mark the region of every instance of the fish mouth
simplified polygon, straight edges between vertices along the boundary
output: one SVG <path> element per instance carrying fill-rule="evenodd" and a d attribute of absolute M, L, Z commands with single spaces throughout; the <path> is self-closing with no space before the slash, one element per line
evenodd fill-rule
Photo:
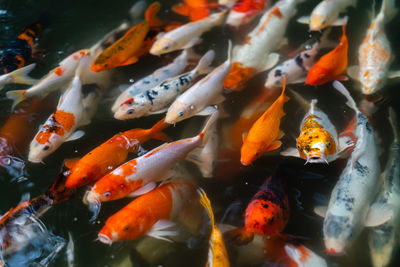
<path fill-rule="evenodd" d="M 103 243 L 109 245 L 111 245 L 113 242 L 107 235 L 99 233 L 98 236 L 98 240 Z"/>
<path fill-rule="evenodd" d="M 320 154 L 312 154 L 308 155 L 307 153 L 307 160 L 305 164 L 306 165 L 308 163 L 324 163 L 329 164 L 325 156 L 324 156 Z"/>
<path fill-rule="evenodd" d="M 39 159 L 35 158 L 31 156 L 28 156 L 28 161 L 34 163 L 43 163 L 43 161 Z"/>
<path fill-rule="evenodd" d="M 325 245 L 326 249 L 325 252 L 329 255 L 336 256 L 340 256 L 345 254 L 345 245 L 337 240 L 333 239 L 329 239 L 325 240 Z"/>

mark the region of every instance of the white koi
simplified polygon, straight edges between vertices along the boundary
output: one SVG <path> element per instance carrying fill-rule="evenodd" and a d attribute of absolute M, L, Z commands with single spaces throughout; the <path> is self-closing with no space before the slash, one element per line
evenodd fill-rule
<path fill-rule="evenodd" d="M 36 64 L 35 63 L 15 70 L 9 73 L 4 74 L 0 76 L 0 90 L 4 88 L 5 85 L 13 83 L 18 84 L 25 84 L 32 85 L 38 82 L 39 80 L 29 77 L 28 74 L 35 68 Z"/>
<path fill-rule="evenodd" d="M 368 95 L 376 93 L 384 87 L 387 78 L 391 78 L 400 77 L 400 71 L 389 71 L 389 65 L 393 60 L 392 51 L 384 29 L 385 24 L 393 18 L 399 10 L 395 8 L 395 0 L 383 0 L 380 12 L 373 20 L 361 45 L 358 51 L 359 66 L 354 66 L 350 67 L 348 72 L 351 77 L 357 80 L 361 83 L 361 87 L 362 93 Z"/>
<path fill-rule="evenodd" d="M 214 58 L 215 52 L 211 49 L 201 58 L 196 68 L 191 71 L 187 72 L 176 77 L 167 79 L 165 80 L 155 87 L 147 90 L 139 94 L 132 97 L 120 105 L 114 115 L 115 118 L 121 120 L 136 118 L 153 114 L 164 113 L 172 102 L 191 85 L 194 80 L 200 75 L 209 73 L 211 70 L 210 65 Z"/>
<path fill-rule="evenodd" d="M 309 24 L 310 31 L 320 31 L 325 28 L 329 26 L 341 26 L 347 21 L 347 17 L 339 18 L 339 14 L 345 11 L 347 7 L 352 6 L 356 8 L 357 0 L 323 0 L 314 8 L 310 16 L 306 16 L 300 17 L 297 21 L 304 24 Z"/>
<path fill-rule="evenodd" d="M 380 166 L 377 146 L 375 140 L 374 131 L 366 116 L 358 109 L 353 99 L 345 87 L 340 82 L 336 81 L 332 85 L 347 98 L 347 105 L 353 109 L 356 113 L 356 122 L 355 135 L 357 139 L 354 150 L 349 159 L 332 192 L 327 210 L 320 208 L 316 208 L 315 212 L 321 216 L 325 215 L 323 227 L 324 241 L 327 253 L 335 255 L 343 254 L 351 244 L 359 235 L 365 226 L 376 226 L 382 224 L 391 218 L 392 211 L 382 205 L 377 206 L 372 204 L 378 191 L 380 184 L 379 173 L 380 175 Z"/>
<path fill-rule="evenodd" d="M 231 68 L 231 42 L 229 42 L 228 57 L 226 61 L 183 93 L 172 103 L 167 112 L 165 122 L 168 123 L 173 124 L 196 115 L 208 115 L 214 112 L 216 109 L 210 106 L 211 105 L 219 104 L 226 99 L 222 96 L 223 88 L 223 80 L 229 72 Z"/>
<path fill-rule="evenodd" d="M 90 50 L 82 50 L 75 52 L 60 62 L 58 67 L 52 70 L 44 77 L 37 83 L 30 88 L 25 90 L 20 90 L 8 91 L 6 94 L 7 97 L 13 100 L 13 108 L 19 103 L 24 100 L 31 97 L 36 96 L 44 97 L 50 92 L 65 86 L 73 77 L 82 57 L 88 54 Z"/>
<path fill-rule="evenodd" d="M 182 73 L 188 65 L 189 61 L 193 55 L 191 55 L 192 52 L 188 50 L 184 50 L 179 56 L 175 58 L 173 62 L 165 66 L 158 69 L 151 74 L 139 80 L 130 86 L 120 94 L 113 104 L 112 109 L 113 112 L 116 112 L 119 107 L 125 102 L 135 96 L 145 91 L 153 88 L 166 79 L 176 76 Z"/>
<path fill-rule="evenodd" d="M 394 139 L 390 149 L 390 154 L 384 172 L 382 173 L 383 185 L 375 203 L 377 205 L 390 205 L 393 210 L 393 217 L 382 225 L 372 228 L 369 234 L 369 244 L 373 266 L 380 267 L 388 266 L 391 260 L 396 254 L 399 245 L 400 227 L 400 154 L 399 129 L 397 117 L 393 109 L 389 108 L 389 118 L 394 134 Z"/>
<path fill-rule="evenodd" d="M 159 55 L 186 48 L 189 48 L 202 41 L 200 37 L 204 32 L 210 31 L 213 27 L 220 25 L 224 22 L 225 15 L 228 10 L 224 10 L 224 11 L 217 13 L 212 14 L 205 18 L 197 21 L 190 22 L 179 27 L 173 30 L 166 33 L 161 33 L 158 38 L 155 42 L 150 50 L 150 54 Z"/>
<path fill-rule="evenodd" d="M 284 248 L 287 256 L 295 262 L 296 262 L 298 267 L 323 267 L 328 266 L 325 260 L 314 252 L 302 245 L 297 246 L 291 244 L 287 244 Z"/>

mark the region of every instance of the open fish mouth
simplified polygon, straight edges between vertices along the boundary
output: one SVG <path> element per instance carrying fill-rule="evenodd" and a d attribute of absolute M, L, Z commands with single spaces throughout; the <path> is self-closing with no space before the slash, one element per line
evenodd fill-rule
<path fill-rule="evenodd" d="M 100 233 L 98 235 L 98 240 L 103 243 L 109 245 L 111 245 L 113 242 L 108 236 Z"/>
<path fill-rule="evenodd" d="M 311 155 L 307 155 L 307 160 L 305 164 L 310 163 L 324 163 L 329 164 L 325 156 L 320 154 L 309 154 Z"/>

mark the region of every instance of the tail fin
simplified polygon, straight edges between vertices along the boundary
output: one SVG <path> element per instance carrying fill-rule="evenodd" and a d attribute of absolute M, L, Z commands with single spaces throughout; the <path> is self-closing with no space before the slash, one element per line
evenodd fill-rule
<path fill-rule="evenodd" d="M 382 3 L 380 14 L 382 14 L 384 18 L 385 22 L 388 22 L 394 18 L 398 12 L 398 8 L 395 7 L 395 1 L 397 0 L 383 0 Z"/>
<path fill-rule="evenodd" d="M 392 107 L 389 107 L 389 120 L 393 130 L 394 140 L 394 142 L 398 142 L 399 140 L 399 127 L 396 113 Z"/>
<path fill-rule="evenodd" d="M 27 90 L 12 90 L 14 91 L 9 91 L 6 93 L 6 97 L 12 100 L 13 100 L 12 109 L 14 109 L 16 105 L 25 100 L 27 98 L 24 96 Z"/>
<path fill-rule="evenodd" d="M 73 189 L 68 188 L 65 186 L 65 182 L 69 173 L 68 169 L 66 168 L 64 164 L 58 175 L 53 183 L 45 193 L 45 195 L 49 196 L 53 200 L 53 204 L 56 204 L 61 203 L 69 199 L 72 195 L 74 191 Z"/>
<path fill-rule="evenodd" d="M 212 71 L 213 69 L 213 68 L 209 66 L 211 65 L 214 59 L 215 53 L 213 50 L 210 50 L 205 54 L 203 56 L 198 63 L 198 64 L 196 67 L 197 72 L 200 74 L 206 74 Z"/>
<path fill-rule="evenodd" d="M 212 225 L 215 225 L 214 214 L 212 210 L 211 204 L 209 199 L 203 189 L 199 188 L 197 191 L 200 196 L 200 203 L 206 210 L 210 218 Z"/>
<path fill-rule="evenodd" d="M 290 100 L 290 98 L 284 94 L 286 89 L 286 80 L 283 74 L 281 77 L 282 88 L 282 92 L 280 97 L 283 97 L 283 101 L 286 102 Z"/>
<path fill-rule="evenodd" d="M 130 20 L 134 21 L 135 20 L 139 19 L 145 9 L 146 4 L 147 3 L 143 0 L 137 2 L 130 8 L 129 13 Z"/>
<path fill-rule="evenodd" d="M 230 39 L 228 42 L 228 51 L 227 58 L 227 62 L 231 62 L 232 54 L 232 42 Z"/>
<path fill-rule="evenodd" d="M 207 132 L 211 125 L 212 125 L 217 122 L 219 115 L 219 111 L 216 109 L 210 116 L 207 121 L 203 129 L 199 135 L 204 138 L 203 139 L 202 145 L 203 143 L 204 145 L 207 141 L 208 137 Z"/>
<path fill-rule="evenodd" d="M 28 76 L 29 73 L 35 68 L 36 64 L 34 63 L 16 70 L 8 74 L 13 78 L 14 83 L 23 84 L 33 85 L 39 81 L 38 79 L 34 79 Z"/>
<path fill-rule="evenodd" d="M 347 103 L 345 103 L 357 113 L 357 114 L 361 112 L 360 111 L 357 106 L 354 100 L 348 91 L 343 85 L 343 84 L 338 81 L 334 81 L 333 83 L 333 87 L 346 97 L 347 101 Z"/>
<path fill-rule="evenodd" d="M 150 129 L 151 131 L 151 137 L 158 140 L 165 141 L 170 141 L 171 139 L 166 134 L 161 131 L 170 125 L 170 124 L 164 122 L 165 118 L 164 118 L 158 122 Z"/>
<path fill-rule="evenodd" d="M 158 27 L 163 25 L 163 22 L 156 16 L 160 9 L 160 3 L 156 1 L 157 2 L 153 2 L 148 8 L 145 13 L 145 19 L 151 27 Z"/>

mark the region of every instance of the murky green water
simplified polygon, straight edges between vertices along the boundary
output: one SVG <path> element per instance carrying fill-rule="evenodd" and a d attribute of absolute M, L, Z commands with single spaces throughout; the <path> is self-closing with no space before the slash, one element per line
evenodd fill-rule
<path fill-rule="evenodd" d="M 326 258 L 331 266 L 370 266 L 369 253 L 365 231 L 344 257 L 328 257 L 324 252 L 322 232 L 322 219 L 312 212 L 314 206 L 328 200 L 332 189 L 346 161 L 340 160 L 327 166 L 313 165 L 304 166 L 302 160 L 284 159 L 275 152 L 258 159 L 252 167 L 241 167 L 239 161 L 230 163 L 228 169 L 237 170 L 233 175 L 228 175 L 226 160 L 221 158 L 216 176 L 209 180 L 202 179 L 194 164 L 187 163 L 188 167 L 208 194 L 213 204 L 217 221 L 240 226 L 243 222 L 242 215 L 250 198 L 277 166 L 283 167 L 291 204 L 291 217 L 285 232 L 297 237 L 308 247 Z M 50 9 L 54 15 L 51 23 L 40 37 L 40 48 L 46 51 L 45 56 L 39 59 L 38 64 L 32 75 L 37 78 L 46 73 L 62 59 L 76 50 L 89 47 L 109 31 L 120 24 L 127 15 L 127 11 L 135 1 L 119 0 L 109 1 L 101 0 L 71 1 L 31 0 L 0 0 L 0 16 L 0 44 L 2 49 L 24 27 L 34 21 L 43 11 Z M 154 116 L 137 120 L 115 121 L 110 110 L 111 102 L 104 101 L 100 104 L 98 112 L 90 125 L 84 127 L 86 134 L 82 139 L 65 144 L 45 160 L 45 164 L 32 164 L 26 161 L 26 174 L 22 177 L 13 177 L 5 173 L 0 173 L 0 213 L 4 213 L 19 202 L 23 194 L 28 193 L 32 196 L 39 195 L 51 184 L 65 158 L 80 157 L 116 133 L 133 128 L 148 128 L 162 117 Z M 96 224 L 89 223 L 90 213 L 81 200 L 86 188 L 81 188 L 71 200 L 52 209 L 42 217 L 42 221 L 52 233 L 68 241 L 68 231 L 72 234 L 75 245 L 75 266 L 116 266 L 127 257 L 133 259 L 134 266 L 146 266 L 139 262 L 134 252 L 138 241 L 116 243 L 110 247 L 97 241 L 97 234 L 108 217 L 128 203 L 129 199 L 104 204 Z M 163 253 L 152 263 L 166 266 L 205 266 L 208 240 L 196 237 L 183 244 L 160 244 L 152 249 L 155 254 L 158 247 Z M 328 84 L 317 89 L 297 85 L 288 87 L 299 92 L 307 99 L 317 98 L 321 109 L 327 113 L 340 132 L 351 119 L 352 113 L 345 105 L 342 98 Z M 386 118 L 388 105 L 393 106 L 399 115 L 400 96 L 395 82 L 389 82 L 385 94 L 386 101 L 373 118 L 373 124 L 382 142 L 381 162 L 383 167 L 387 157 L 387 149 L 392 139 L 391 131 Z M 358 9 L 350 8 L 348 14 L 350 19 L 348 29 L 350 66 L 356 62 L 358 45 L 361 41 L 369 24 L 368 12 L 373 1 L 360 1 Z M 262 73 L 254 78 L 243 92 L 228 94 L 225 108 L 232 116 L 222 122 L 222 127 L 234 121 L 255 93 L 261 89 L 266 74 Z M 225 59 L 228 38 L 238 41 L 242 38 L 226 27 L 218 27 L 205 35 L 205 42 L 195 49 L 201 53 L 212 47 L 217 53 L 217 65 Z M 166 64 L 172 57 L 166 56 L 160 60 L 155 57 L 146 57 L 138 63 L 120 70 L 121 76 L 114 83 L 118 85 L 151 73 L 156 67 Z M 293 100 L 285 106 L 286 115 L 281 127 L 287 135 L 283 138 L 284 147 L 293 146 L 304 111 Z M 202 124 L 202 118 L 193 118 L 165 131 L 174 139 L 195 134 Z M 307 27 L 299 24 L 293 19 L 289 25 L 287 33 L 290 46 L 293 50 L 307 39 Z M 400 33 L 397 29 L 400 19 L 399 15 L 387 26 L 387 34 L 391 42 L 394 54 L 400 56 Z M 11 102 L 4 97 L 4 91 L 24 86 L 9 86 L 0 93 L 0 122 L 4 122 L 10 113 Z M 319 1 L 307 1 L 299 6 L 297 17 L 308 14 Z M 65 247 L 49 266 L 67 266 Z M 163 6 L 162 16 L 173 16 L 180 19 L 168 9 L 174 1 L 161 1 Z M 161 143 L 153 141 L 146 144 L 144 149 L 150 149 Z M 17 259 L 11 266 L 28 266 Z M 391 68 L 400 69 L 400 62 L 396 59 Z M 392 266 L 400 264 L 399 255 Z M 193 130 L 186 129 L 190 125 L 194 125 Z M 340 28 L 333 31 L 340 35 Z M 30 262 L 29 266 L 40 266 Z M 352 87 L 352 83 L 348 81 L 347 86 Z"/>

